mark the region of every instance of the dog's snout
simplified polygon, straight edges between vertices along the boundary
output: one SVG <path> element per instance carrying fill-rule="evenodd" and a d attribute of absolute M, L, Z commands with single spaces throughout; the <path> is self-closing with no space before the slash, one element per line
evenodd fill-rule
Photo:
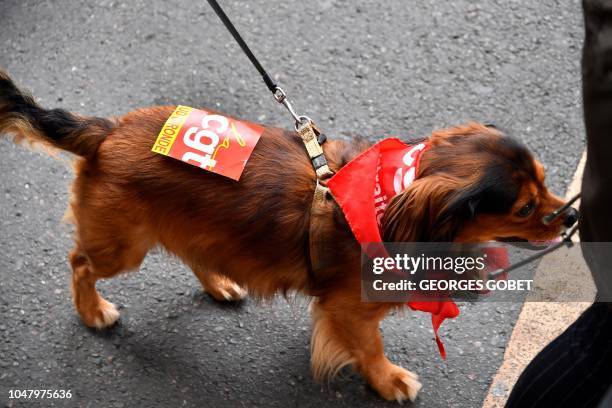
<path fill-rule="evenodd" d="M 573 226 L 578 220 L 579 213 L 578 212 L 575 208 L 571 207 L 570 207 L 566 210 L 565 215 L 565 219 L 564 217 L 563 225 L 567 228 L 569 228 Z"/>

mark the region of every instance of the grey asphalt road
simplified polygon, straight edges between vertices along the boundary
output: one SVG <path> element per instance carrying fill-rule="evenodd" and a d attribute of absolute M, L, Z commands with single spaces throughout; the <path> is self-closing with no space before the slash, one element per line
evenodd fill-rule
<path fill-rule="evenodd" d="M 68 159 L 62 155 L 55 159 L 4 140 L 0 142 L 0 180 L 2 199 L 0 215 L 0 403 L 11 406 L 151 407 L 200 406 L 229 407 L 252 406 L 383 406 L 387 404 L 349 371 L 330 384 L 314 384 L 309 373 L 309 322 L 306 299 L 298 298 L 260 304 L 248 299 L 239 306 L 220 306 L 203 293 L 187 267 L 159 252 L 148 256 L 140 271 L 98 285 L 107 298 L 121 306 L 121 324 L 105 333 L 88 330 L 80 323 L 71 306 L 66 253 L 71 248 L 70 227 L 59 224 L 66 206 L 72 176 Z M 368 136 L 372 138 L 425 135 L 435 128 L 475 120 L 493 122 L 527 143 L 547 166 L 549 185 L 562 194 L 583 149 L 579 73 L 582 22 L 579 1 L 529 0 L 377 1 L 322 0 L 305 2 L 273 0 L 227 1 L 221 2 L 268 69 L 273 72 L 300 112 L 310 116 L 332 137 Z M 4 0 L 0 2 L 0 65 L 49 107 L 61 107 L 86 114 L 117 115 L 141 106 L 176 103 L 217 108 L 234 116 L 285 127 L 291 126 L 286 113 L 273 101 L 258 76 L 204 1 L 44 1 Z M 438 357 L 427 315 L 409 312 L 388 318 L 382 325 L 388 356 L 394 362 L 419 373 L 424 386 L 416 407 L 479 407 L 501 358 L 521 304 L 465 304 L 460 318 L 444 323 L 441 331 L 449 352 L 446 363 Z M 71 400 L 23 401 L 9 400 L 8 389 L 72 389 Z"/>

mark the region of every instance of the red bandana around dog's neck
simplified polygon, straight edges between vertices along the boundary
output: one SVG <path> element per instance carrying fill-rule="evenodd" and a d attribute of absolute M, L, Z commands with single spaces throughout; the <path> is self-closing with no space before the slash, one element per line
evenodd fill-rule
<path fill-rule="evenodd" d="M 418 174 L 418 167 L 422 153 L 430 147 L 428 142 L 409 145 L 396 138 L 388 138 L 377 143 L 362 153 L 343 167 L 331 178 L 327 184 L 332 194 L 342 209 L 353 233 L 360 244 L 383 242 L 380 230 L 382 217 L 385 209 L 392 198 L 406 189 L 414 180 Z M 407 302 L 408 306 L 413 309 L 431 313 L 435 337 L 442 359 L 446 356 L 444 347 L 438 335 L 438 330 L 442 322 L 447 318 L 453 318 L 459 315 L 459 309 L 451 299 L 447 301 Z"/>

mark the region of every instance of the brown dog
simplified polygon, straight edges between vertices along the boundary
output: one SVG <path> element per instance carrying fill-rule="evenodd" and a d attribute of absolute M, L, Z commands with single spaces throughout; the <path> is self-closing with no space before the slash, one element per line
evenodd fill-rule
<path fill-rule="evenodd" d="M 149 151 L 173 107 L 155 107 L 138 110 L 117 119 L 83 117 L 59 109 L 47 110 L 37 105 L 31 96 L 19 90 L 5 73 L 0 70 L 0 131 L 78 154 L 70 207 L 76 228 L 75 245 L 69 257 L 72 268 L 72 285 L 74 305 L 86 326 L 101 328 L 113 325 L 120 315 L 115 307 L 96 292 L 95 282 L 137 268 L 149 250 L 158 245 L 181 258 L 194 272 L 207 292 L 219 301 L 239 300 L 248 292 L 259 297 L 270 297 L 280 292 L 298 291 L 313 298 L 312 368 L 316 379 L 332 376 L 349 363 L 386 399 L 415 398 L 420 386 L 414 374 L 391 363 L 385 356 L 378 324 L 391 309 L 402 304 L 360 302 L 360 249 L 339 208 L 335 205 L 327 225 L 320 226 L 328 233 L 329 251 L 335 254 L 336 264 L 312 277 L 308 272 L 309 258 L 305 249 L 309 234 L 309 217 L 316 177 L 300 139 L 294 132 L 267 127 L 245 168 L 239 183 Z M 477 242 L 511 237 L 539 241 L 552 239 L 560 233 L 563 216 L 551 225 L 544 225 L 540 218 L 564 203 L 545 188 L 543 168 L 524 146 L 493 128 L 474 123 L 435 132 L 430 137 L 431 148 L 423 154 L 417 179 L 407 190 L 393 199 L 385 213 L 383 234 L 386 241 L 454 241 Z M 336 171 L 369 145 L 361 142 L 328 141 L 324 147 L 331 169 Z"/>

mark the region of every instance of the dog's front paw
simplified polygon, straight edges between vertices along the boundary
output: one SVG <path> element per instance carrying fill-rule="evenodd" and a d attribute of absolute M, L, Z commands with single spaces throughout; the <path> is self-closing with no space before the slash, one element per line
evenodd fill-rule
<path fill-rule="evenodd" d="M 413 402 L 422 386 L 418 379 L 417 375 L 396 365 L 389 363 L 382 369 L 376 372 L 370 373 L 369 377 L 371 386 L 384 398 L 388 400 L 395 400 L 401 403 L 407 399 Z"/>
<path fill-rule="evenodd" d="M 233 302 L 238 301 L 246 297 L 247 291 L 239 285 L 231 280 L 222 276 L 216 276 L 213 278 L 207 279 L 204 289 L 209 294 L 216 300 L 222 302 Z"/>
<path fill-rule="evenodd" d="M 89 327 L 99 329 L 103 329 L 114 325 L 119 318 L 120 314 L 116 307 L 113 303 L 109 302 L 100 296 L 98 296 L 96 301 L 85 307 L 78 308 L 78 311 L 84 323 Z"/>

